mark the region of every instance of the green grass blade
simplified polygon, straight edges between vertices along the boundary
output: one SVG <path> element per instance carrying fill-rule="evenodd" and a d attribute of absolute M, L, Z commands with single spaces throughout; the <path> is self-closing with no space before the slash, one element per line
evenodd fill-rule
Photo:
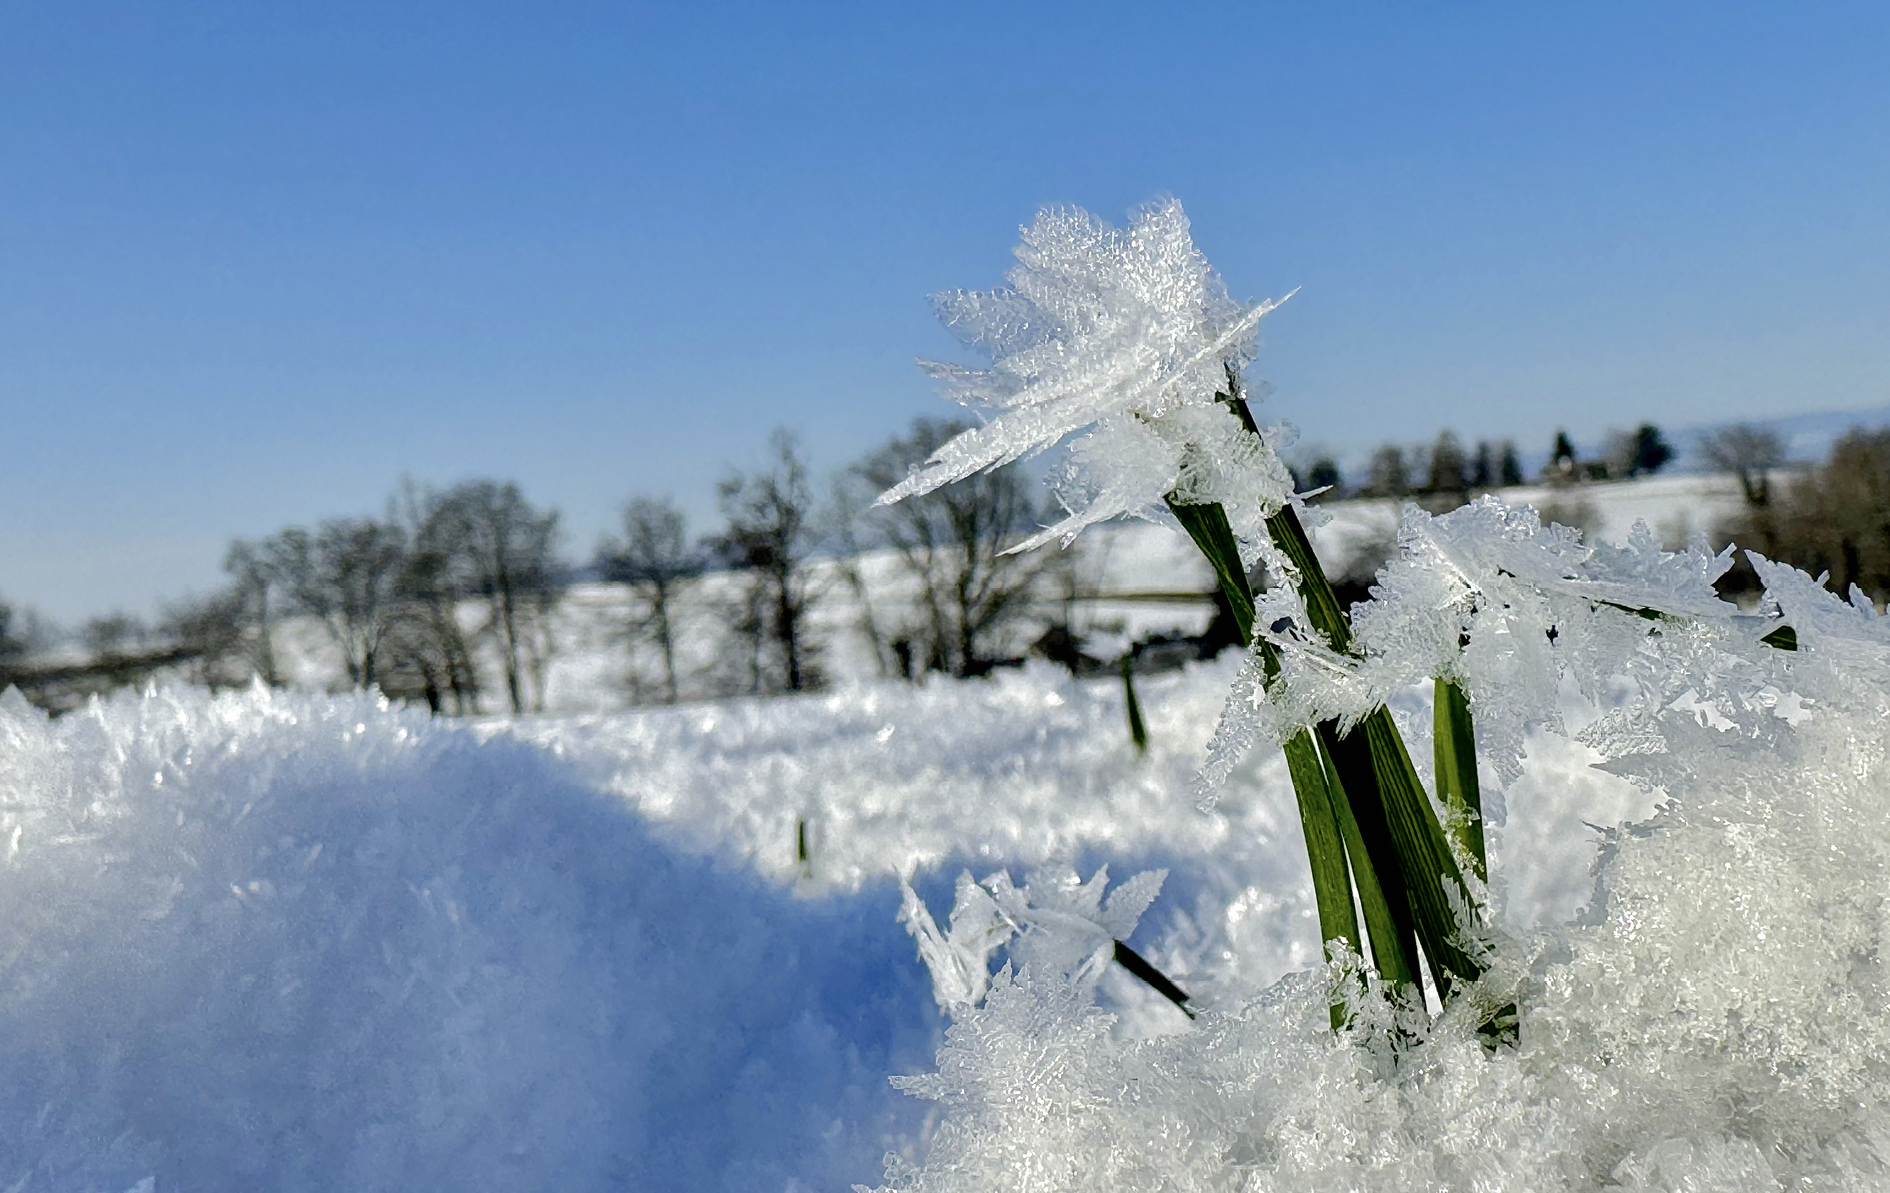
<path fill-rule="evenodd" d="M 1456 681 L 1441 677 L 1434 680 L 1434 761 L 1439 800 L 1451 811 L 1450 834 L 1473 861 L 1478 879 L 1487 882 L 1488 872 L 1479 783 L 1477 774 L 1474 729 L 1466 694 Z"/>
<path fill-rule="evenodd" d="M 1229 603 L 1243 646 L 1251 643 L 1254 614 L 1254 599 L 1240 557 L 1237 543 L 1223 507 L 1219 503 L 1203 504 L 1179 503 L 1169 499 L 1168 507 L 1208 560 Z"/>
<path fill-rule="evenodd" d="M 1326 637 L 1333 650 L 1348 654 L 1354 647 L 1348 620 L 1293 508 L 1289 506 L 1267 520 L 1267 527 L 1273 543 L 1300 574 L 1300 594 L 1305 603 L 1313 628 Z"/>
<path fill-rule="evenodd" d="M 1354 952 L 1363 954 L 1347 866 L 1347 852 L 1325 770 L 1311 735 L 1302 730 L 1285 743 L 1284 752 L 1297 800 L 1309 860 L 1319 920 L 1322 946 L 1342 939 Z M 1344 1026 L 1344 1007 L 1336 1003 L 1330 1010 L 1334 1029 Z"/>
<path fill-rule="evenodd" d="M 1327 773 L 1311 736 L 1302 730 L 1285 743 L 1284 750 L 1300 811 L 1320 921 L 1321 943 L 1339 939 L 1362 953 L 1344 840 L 1335 812 L 1335 799 L 1326 782 Z M 1232 611 L 1242 644 L 1251 644 L 1254 613 L 1253 597 L 1224 508 L 1217 504 L 1193 505 L 1170 501 L 1170 508 L 1209 562 Z M 1262 641 L 1261 652 L 1268 677 L 1278 672 L 1278 652 Z M 1334 1027 L 1342 1022 L 1341 1008 L 1334 1007 Z"/>
<path fill-rule="evenodd" d="M 1386 896 L 1361 830 L 1329 754 L 1322 750 L 1320 756 L 1333 811 L 1357 887 L 1359 904 L 1371 944 L 1373 965 L 1393 990 L 1418 986 L 1418 957 L 1416 939 L 1407 913 L 1399 914 Z"/>
<path fill-rule="evenodd" d="M 1329 785 L 1344 801 L 1340 811 L 1354 877 L 1358 880 L 1377 967 L 1386 979 L 1417 984 L 1419 959 L 1415 921 L 1405 869 L 1384 808 L 1362 731 L 1341 738 L 1333 721 L 1317 726 L 1319 741 L 1333 777 Z"/>
<path fill-rule="evenodd" d="M 1468 894 L 1443 832 L 1388 710 L 1380 706 L 1349 734 L 1320 734 L 1363 834 L 1366 849 L 1395 913 L 1399 901 L 1392 892 L 1400 890 L 1441 999 L 1448 997 L 1456 980 L 1475 980 L 1482 968 L 1452 943 L 1457 927 L 1446 889 L 1456 889 L 1468 903 Z M 1290 506 L 1267 521 L 1272 541 L 1300 574 L 1300 591 L 1314 629 L 1324 635 L 1334 650 L 1349 651 L 1354 647 L 1349 624 L 1295 512 Z"/>
<path fill-rule="evenodd" d="M 1121 671 L 1125 691 L 1127 714 L 1131 738 L 1139 754 L 1147 752 L 1147 731 L 1134 685 L 1132 659 L 1131 655 L 1125 653 L 1121 661 Z"/>
<path fill-rule="evenodd" d="M 1115 940 L 1113 954 L 1114 960 L 1132 974 L 1167 999 L 1178 1008 L 1192 1021 L 1197 1014 L 1187 1005 L 1191 997 L 1180 989 L 1176 984 L 1123 941 Z"/>
<path fill-rule="evenodd" d="M 1452 943 L 1459 929 L 1447 890 L 1454 890 L 1467 906 L 1474 906 L 1430 802 L 1421 785 L 1389 710 L 1381 705 L 1346 740 L 1357 741 L 1362 735 L 1394 847 L 1404 876 L 1414 924 L 1440 998 L 1449 999 L 1455 980 L 1475 981 L 1483 967 Z"/>

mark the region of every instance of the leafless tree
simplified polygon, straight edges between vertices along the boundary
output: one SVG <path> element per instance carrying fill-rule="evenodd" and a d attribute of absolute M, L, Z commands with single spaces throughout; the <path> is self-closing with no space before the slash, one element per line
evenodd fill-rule
<path fill-rule="evenodd" d="M 206 597 L 188 598 L 166 608 L 156 626 L 156 636 L 167 641 L 189 681 L 214 691 L 243 685 L 260 672 L 254 669 L 251 649 L 252 611 L 248 604 L 251 594 L 244 592 L 239 583 Z"/>
<path fill-rule="evenodd" d="M 673 703 L 679 698 L 675 654 L 675 606 L 685 589 L 703 570 L 702 554 L 689 545 L 685 515 L 668 499 L 635 498 L 622 511 L 623 537 L 607 537 L 599 546 L 596 558 L 602 576 L 628 585 L 642 606 L 629 628 L 634 636 L 655 644 L 663 661 L 665 701 Z"/>
<path fill-rule="evenodd" d="M 1751 545 L 1769 557 L 1795 565 L 1815 575 L 1828 572 L 1830 586 L 1840 594 L 1848 594 L 1853 584 L 1879 603 L 1890 597 L 1890 430 L 1848 432 L 1835 443 L 1826 462 L 1803 473 L 1763 502 L 1753 503 L 1724 531 L 1743 545 Z"/>
<path fill-rule="evenodd" d="M 282 681 L 274 649 L 274 621 L 283 597 L 283 581 L 265 544 L 237 540 L 231 544 L 223 563 L 224 570 L 231 578 L 243 645 L 257 675 L 269 686 L 279 686 Z"/>
<path fill-rule="evenodd" d="M 770 435 L 768 464 L 757 472 L 730 474 L 717 486 L 727 528 L 716 544 L 733 565 L 750 573 L 748 604 L 755 617 L 752 640 L 758 651 L 764 641 L 779 651 L 780 683 L 785 690 L 798 691 L 818 686 L 818 674 L 805 622 L 812 600 L 805 564 L 815 542 L 810 523 L 812 500 L 806 467 L 792 432 L 779 428 Z M 756 686 L 760 688 L 762 676 L 757 652 Z"/>
<path fill-rule="evenodd" d="M 471 644 L 460 618 L 460 605 L 471 593 L 461 558 L 464 552 L 458 519 L 440 514 L 442 496 L 407 483 L 391 506 L 408 547 L 398 585 L 403 607 L 390 632 L 389 659 L 396 676 L 383 680 L 383 690 L 392 695 L 419 695 L 435 713 L 445 712 L 449 697 L 455 714 L 477 713 L 480 684 Z"/>
<path fill-rule="evenodd" d="M 462 589 L 481 598 L 488 608 L 487 630 L 500 655 L 512 712 L 523 713 L 528 705 L 537 711 L 544 707 L 546 670 L 554 648 L 551 616 L 562 594 L 556 558 L 560 519 L 556 510 L 540 510 L 528 503 L 516 484 L 479 479 L 459 484 L 439 496 L 427 524 L 442 544 L 451 544 L 454 569 Z"/>
<path fill-rule="evenodd" d="M 31 645 L 26 636 L 20 632 L 20 618 L 11 604 L 0 599 L 0 688 L 10 682 L 11 675 L 26 659 L 31 652 Z"/>
<path fill-rule="evenodd" d="M 1747 506 L 1764 507 L 1770 501 L 1769 472 L 1784 462 L 1783 446 L 1777 434 L 1748 424 L 1737 424 L 1709 434 L 1701 440 L 1700 452 L 1715 469 L 1732 474 L 1739 480 Z"/>
<path fill-rule="evenodd" d="M 94 657 L 122 656 L 143 646 L 151 631 L 140 619 L 121 610 L 113 613 L 91 618 L 80 629 L 80 640 L 88 654 Z"/>
<path fill-rule="evenodd" d="M 291 574 L 297 577 L 296 596 L 302 608 L 320 618 L 343 657 L 351 685 L 359 688 L 374 687 L 384 638 L 399 610 L 399 581 L 405 562 L 404 540 L 397 528 L 371 518 L 337 518 L 323 521 L 312 538 L 299 531 L 285 532 L 286 559 L 292 560 Z"/>
<path fill-rule="evenodd" d="M 965 676 L 985 673 L 995 659 L 998 635 L 1025 610 L 1045 565 L 1042 556 L 1005 554 L 1034 526 L 1029 487 L 1014 467 L 987 471 L 921 496 L 870 510 L 868 517 L 878 538 L 893 548 L 919 592 L 926 622 L 913 637 L 925 644 L 925 668 Z M 873 494 L 891 488 L 947 441 L 969 427 L 967 423 L 918 418 L 905 436 L 896 437 L 855 464 L 853 470 Z"/>

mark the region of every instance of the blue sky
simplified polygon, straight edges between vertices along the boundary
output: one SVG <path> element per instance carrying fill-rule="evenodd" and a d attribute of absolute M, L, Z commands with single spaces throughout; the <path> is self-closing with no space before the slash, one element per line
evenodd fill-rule
<path fill-rule="evenodd" d="M 438 483 L 494 474 L 563 509 L 579 556 L 633 493 L 673 494 L 709 529 L 716 478 L 757 456 L 770 426 L 798 427 L 818 465 L 841 464 L 940 404 L 911 360 L 951 351 L 923 301 L 932 290 L 997 285 L 1019 226 L 1043 203 L 1077 203 L 1111 219 L 1161 193 L 1184 201 L 1200 244 L 1239 297 L 1302 293 L 1269 320 L 1258 372 L 1277 386 L 1269 411 L 1342 452 L 1435 435 L 1589 438 L 1647 417 L 1670 426 L 1889 402 L 1890 7 L 1864 4 L 1042 5 L 420 5 L 5 5 L 0 20 L 0 593 L 67 621 L 209 589 L 228 539 L 378 507 L 403 475 Z"/>

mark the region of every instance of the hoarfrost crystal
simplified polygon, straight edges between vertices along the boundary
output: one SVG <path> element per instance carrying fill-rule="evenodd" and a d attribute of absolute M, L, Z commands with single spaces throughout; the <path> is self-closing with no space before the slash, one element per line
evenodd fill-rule
<path fill-rule="evenodd" d="M 1480 747 L 1505 782 L 1519 775 L 1525 735 L 1533 723 L 1562 729 L 1558 691 L 1566 676 L 1590 699 L 1611 706 L 1591 735 L 1647 749 L 1660 748 L 1652 716 L 1690 691 L 1727 715 L 1767 703 L 1760 695 L 1782 663 L 1712 585 L 1731 565 L 1731 548 L 1715 554 L 1700 540 L 1682 552 L 1665 552 L 1644 524 L 1637 524 L 1624 547 L 1584 544 L 1579 532 L 1486 497 L 1439 517 L 1407 506 L 1399 530 L 1397 554 L 1381 573 L 1371 599 L 1351 611 L 1358 655 L 1341 655 L 1301 630 L 1308 623 L 1291 589 L 1275 589 L 1260 600 L 1255 624 L 1281 657 L 1280 674 L 1269 684 L 1257 653 L 1238 682 L 1211 749 L 1204 779 L 1211 788 L 1257 742 L 1276 743 L 1293 730 L 1331 718 L 1348 727 L 1401 690 L 1439 675 L 1459 680 L 1469 695 Z"/>
<path fill-rule="evenodd" d="M 1289 500 L 1293 484 L 1269 437 L 1255 437 L 1217 396 L 1254 354 L 1258 321 L 1279 303 L 1234 301 L 1192 242 L 1180 203 L 1169 199 L 1140 210 L 1123 231 L 1074 208 L 1047 208 L 1023 233 L 1006 289 L 984 292 L 952 291 L 933 298 L 939 317 L 963 342 L 989 356 L 989 370 L 926 362 L 956 400 L 996 411 L 990 421 L 953 439 L 878 500 L 892 503 L 1046 449 L 1087 428 L 1052 479 L 1069 516 L 1015 549 L 1026 550 L 1058 537 L 1067 542 L 1086 525 L 1125 514 L 1159 517 L 1166 497 L 1224 504 L 1238 534 L 1253 542 L 1265 517 Z"/>

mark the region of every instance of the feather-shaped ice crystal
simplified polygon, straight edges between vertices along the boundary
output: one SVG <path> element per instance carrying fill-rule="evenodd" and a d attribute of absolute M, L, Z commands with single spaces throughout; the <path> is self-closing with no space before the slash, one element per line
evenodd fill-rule
<path fill-rule="evenodd" d="M 1120 230 L 1076 208 L 1048 208 L 1024 231 L 1005 288 L 986 292 L 950 291 L 933 297 L 938 316 L 962 342 L 990 357 L 989 370 L 921 361 L 957 401 L 997 411 L 988 422 L 957 436 L 878 500 L 888 504 L 1039 452 L 1087 428 L 1057 479 L 1058 494 L 1072 515 L 1016 549 L 1027 549 L 1117 515 L 1152 512 L 1179 489 L 1188 501 L 1222 501 L 1240 532 L 1279 508 L 1291 494 L 1291 478 L 1266 439 L 1253 436 L 1216 396 L 1254 355 L 1258 321 L 1279 303 L 1234 301 L 1194 244 L 1180 203 L 1166 199 L 1142 209 Z"/>

